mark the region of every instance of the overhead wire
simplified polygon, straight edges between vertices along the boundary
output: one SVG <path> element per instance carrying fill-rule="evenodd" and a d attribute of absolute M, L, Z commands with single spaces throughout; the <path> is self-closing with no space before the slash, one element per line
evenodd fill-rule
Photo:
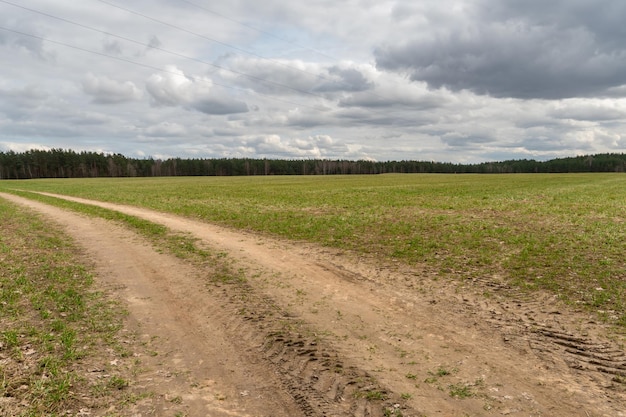
<path fill-rule="evenodd" d="M 260 29 L 225 15 L 207 7 L 189 0 L 179 0 L 179 1 L 190 5 L 209 13 L 252 30 L 272 38 L 297 47 L 303 49 L 311 51 L 319 55 L 330 59 L 337 62 L 337 58 L 311 47 L 305 46 L 276 35 L 274 33 Z"/>
<path fill-rule="evenodd" d="M 200 63 L 244 77 L 294 91 L 303 94 L 320 98 L 325 100 L 327 98 L 319 94 L 297 88 L 281 83 L 270 80 L 243 72 L 235 70 L 207 61 L 192 57 L 173 51 L 139 41 L 96 28 L 61 17 L 57 16 L 38 10 L 27 7 L 5 0 L 0 0 L 0 3 L 4 3 L 34 13 L 38 14 L 86 29 L 129 42 L 148 48 L 156 50 L 182 58 Z"/>
<path fill-rule="evenodd" d="M 316 49 L 296 43 L 285 38 L 278 36 L 271 32 L 260 29 L 233 18 L 232 18 L 207 7 L 199 4 L 190 0 L 177 0 L 183 3 L 188 4 L 206 12 L 214 15 L 234 23 L 275 39 L 302 49 L 310 51 L 336 62 L 340 60 L 336 57 L 332 56 Z M 371 96 L 384 99 L 388 99 L 389 98 L 371 91 L 366 92 Z M 321 74 L 312 74 L 322 79 L 329 80 L 329 78 Z M 346 86 L 351 87 L 350 83 L 341 80 L 340 83 Z"/>
<path fill-rule="evenodd" d="M 320 78 L 320 74 L 316 74 L 274 59 L 268 58 L 261 55 L 236 46 L 207 36 L 155 18 L 142 13 L 116 4 L 106 0 L 94 0 L 96 1 L 141 17 L 146 19 L 200 38 L 240 52 L 290 69 Z"/>
<path fill-rule="evenodd" d="M 109 36 L 186 59 L 207 65 L 261 82 L 288 89 L 293 91 L 327 100 L 327 98 L 319 94 L 289 86 L 288 85 L 227 68 L 214 63 L 191 57 L 153 45 L 142 42 L 95 28 L 90 26 L 44 12 L 26 7 L 6 0 L 0 0 L 0 2 L 32 12 L 36 13 Z M 144 14 L 115 4 L 106 0 L 95 0 L 102 3 L 172 28 L 256 57 L 283 66 L 323 79 L 329 79 L 322 75 L 309 72 L 260 55 L 235 46 L 180 27 Z M 165 73 L 194 79 L 194 77 L 187 76 L 150 65 L 88 49 L 34 35 L 4 27 L 0 27 L 1 29 L 66 47 L 124 62 Z M 251 92 L 244 88 L 223 84 L 212 80 L 213 84 L 226 88 L 242 91 L 248 94 L 255 94 L 276 101 L 324 112 L 329 109 L 278 98 L 272 95 L 261 93 L 255 90 Z M 234 19 L 230 18 L 186 0 L 180 0 L 212 13 L 220 17 L 263 33 L 269 33 L 252 27 Z M 395 115 L 393 120 L 411 122 L 411 120 Z M 366 94 L 386 99 L 388 99 L 371 91 L 367 91 Z M 291 43 L 285 39 L 271 35 L 276 38 Z M 343 82 L 346 86 L 351 84 Z"/>
<path fill-rule="evenodd" d="M 203 39 L 213 42 L 225 47 L 275 64 L 281 66 L 309 75 L 319 79 L 335 81 L 330 78 L 318 73 L 313 73 L 271 58 L 266 57 L 251 51 L 239 47 L 207 36 L 155 18 L 148 15 L 116 4 L 107 0 L 94 0 L 96 1 L 141 17 L 146 19 Z M 195 3 L 185 0 L 181 0 L 188 4 L 193 5 L 221 17 L 247 27 L 252 27 L 235 20 L 224 16 L 207 8 L 200 6 Z M 375 97 L 386 99 L 386 98 L 372 91 L 366 93 Z M 344 81 L 339 82 L 345 86 L 352 87 L 352 85 Z M 253 29 L 263 33 L 270 33 L 257 29 Z M 277 39 L 283 39 L 274 35 L 270 35 Z M 324 54 L 322 53 L 314 50 L 315 53 Z M 336 58 L 328 56 L 335 61 Z"/>
<path fill-rule="evenodd" d="M 176 76 L 196 81 L 209 82 L 205 79 L 185 75 L 178 72 L 164 69 L 148 64 L 142 63 L 125 58 L 108 54 L 59 41 L 1 26 L 0 27 L 1 30 L 40 40 L 44 42 L 50 43 L 92 54 L 128 63 L 141 67 Z M 305 107 L 322 112 L 327 111 L 324 108 L 298 103 L 288 100 L 281 99 L 265 94 L 254 91 L 253 94 L 267 98 L 271 100 L 277 101 L 301 107 Z M 239 87 L 223 84 L 210 79 L 210 83 L 216 85 L 226 88 L 241 91 L 245 93 L 250 94 L 249 90 Z"/>

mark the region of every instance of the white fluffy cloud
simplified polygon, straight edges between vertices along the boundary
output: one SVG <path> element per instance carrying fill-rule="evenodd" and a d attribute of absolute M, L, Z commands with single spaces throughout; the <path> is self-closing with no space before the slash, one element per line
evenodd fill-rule
<path fill-rule="evenodd" d="M 82 83 L 83 91 L 92 97 L 94 103 L 103 104 L 116 104 L 124 102 L 140 100 L 142 96 L 142 92 L 136 87 L 134 83 L 129 81 L 121 82 L 110 79 L 105 76 L 97 77 L 92 73 L 88 73 Z"/>
<path fill-rule="evenodd" d="M 168 0 L 138 1 L 120 8 L 103 2 L 81 3 L 67 1 L 28 0 L 27 4 L 0 3 L 0 98 L 0 148 L 17 150 L 29 147 L 100 149 L 136 156 L 147 155 L 209 157 L 235 156 L 296 158 L 419 159 L 465 162 L 519 158 L 543 159 L 587 153 L 624 151 L 626 140 L 626 27 L 621 21 L 626 11 L 626 3 L 616 0 L 494 1 L 482 0 L 359 0 L 333 3 L 331 14 L 328 2 L 285 2 L 280 0 L 223 2 L 200 7 Z"/>
<path fill-rule="evenodd" d="M 204 77 L 191 78 L 187 76 L 178 68 L 170 66 L 162 73 L 150 75 L 146 83 L 146 88 L 151 97 L 151 103 L 155 106 L 168 106 L 172 107 L 179 106 L 196 110 L 206 114 L 221 115 L 247 112 L 248 108 L 245 103 L 232 99 L 226 95 L 220 96 L 213 87 L 211 79 Z"/>
<path fill-rule="evenodd" d="M 283 138 L 278 135 L 265 135 L 263 136 L 251 137 L 244 141 L 243 145 L 247 152 L 253 152 L 261 157 L 278 156 L 286 158 L 328 158 L 338 152 L 343 153 L 349 152 L 349 148 L 345 145 L 336 143 L 333 138 L 327 135 L 321 135 L 311 136 L 304 138 L 292 138 L 294 139 Z M 356 158 L 359 159 L 364 156 L 361 155 Z"/>

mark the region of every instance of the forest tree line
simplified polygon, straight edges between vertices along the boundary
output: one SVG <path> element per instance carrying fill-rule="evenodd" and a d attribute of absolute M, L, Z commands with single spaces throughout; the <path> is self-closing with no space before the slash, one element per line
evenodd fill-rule
<path fill-rule="evenodd" d="M 381 174 L 386 173 L 561 173 L 584 172 L 626 172 L 626 154 L 607 153 L 555 159 L 547 161 L 540 161 L 524 159 L 472 164 L 462 164 L 428 161 L 388 161 L 304 159 L 300 160 L 236 158 L 220 158 L 192 159 L 172 158 L 164 160 L 151 158 L 129 158 L 123 155 L 58 149 L 49 150 L 31 150 L 24 152 L 0 152 L 0 179 L 71 178 L 106 177 L 208 176 L 287 175 Z"/>

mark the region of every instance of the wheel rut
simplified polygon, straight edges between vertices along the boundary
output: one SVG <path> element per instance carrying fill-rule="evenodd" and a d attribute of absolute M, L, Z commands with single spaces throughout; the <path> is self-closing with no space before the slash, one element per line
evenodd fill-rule
<path fill-rule="evenodd" d="M 604 328 L 583 314 L 567 311 L 547 295 L 530 297 L 490 278 L 462 285 L 441 282 L 426 271 L 390 265 L 305 244 L 285 242 L 151 210 L 65 196 L 52 196 L 107 208 L 155 222 L 198 239 L 198 243 L 225 254 L 247 279 L 228 283 L 210 281 L 210 271 L 196 271 L 193 279 L 202 283 L 202 319 L 215 325 L 235 359 L 240 378 L 251 378 L 255 372 L 267 377 L 265 394 L 274 389 L 286 415 L 321 416 L 485 416 L 498 415 L 567 417 L 571 416 L 626 417 L 623 339 L 605 337 Z M 254 390 L 232 380 L 234 394 Z M 263 414 L 263 404 L 251 415 L 281 415 L 275 412 Z M 481 295 L 486 290 L 496 295 L 488 299 Z M 199 336 L 211 339 L 210 333 Z M 238 399 L 245 402 L 251 395 Z"/>
<path fill-rule="evenodd" d="M 271 298 L 255 289 L 244 280 L 225 283 L 211 278 L 213 270 L 181 265 L 180 261 L 154 251 L 140 238 L 98 219 L 70 213 L 39 203 L 11 196 L 2 196 L 13 201 L 43 212 L 69 228 L 72 235 L 82 234 L 81 244 L 88 240 L 109 252 L 104 260 L 102 252 L 92 254 L 98 262 L 121 267 L 121 276 L 113 284 L 123 291 L 128 301 L 149 310 L 143 313 L 130 304 L 129 309 L 149 339 L 158 339 L 161 344 L 158 350 L 176 362 L 168 364 L 174 369 L 161 372 L 165 375 L 186 374 L 179 384 L 197 387 L 203 379 L 202 372 L 213 373 L 225 363 L 227 368 L 217 373 L 222 377 L 229 373 L 232 364 L 237 363 L 237 380 L 226 380 L 233 386 L 222 389 L 233 397 L 242 392 L 255 392 L 258 401 L 248 401 L 255 410 L 252 415 L 273 415 L 319 417 L 325 416 L 384 417 L 387 402 L 393 406 L 404 402 L 400 397 L 390 393 L 365 371 L 341 357 L 337 351 L 300 318 L 284 310 Z M 241 399 L 231 406 L 209 404 L 201 395 L 193 398 L 192 415 L 249 415 Z M 178 396 L 169 391 L 176 389 L 170 386 L 167 393 L 162 393 L 162 398 L 185 398 L 192 401 L 190 392 Z M 215 342 L 227 350 L 223 354 L 218 354 L 210 342 Z M 404 404 L 405 415 L 421 415 Z M 249 385 L 264 379 L 263 390 Z M 165 414 L 166 406 L 162 406 L 160 413 L 152 406 L 151 414 Z M 150 372 L 149 380 L 157 379 L 160 372 Z M 277 393 L 276 398 L 268 398 L 268 389 Z M 139 381 L 137 385 L 152 386 L 148 381 Z M 221 391 L 214 395 L 218 398 L 227 398 Z M 141 246 L 142 251 L 132 250 L 133 245 Z M 367 398 L 373 392 L 384 396 Z M 152 334 L 155 326 L 163 330 Z M 100 272 L 109 275 L 112 271 L 108 269 Z"/>
<path fill-rule="evenodd" d="M 506 337 L 522 339 L 537 356 L 553 358 L 549 361 L 562 360 L 570 368 L 583 374 L 588 378 L 595 380 L 606 388 L 618 392 L 626 392 L 626 351 L 623 344 L 607 338 L 601 340 L 597 337 L 593 337 L 588 334 L 598 326 L 595 319 L 587 317 L 587 323 L 579 321 L 577 326 L 572 326 L 567 317 L 563 317 L 562 310 L 557 307 L 553 296 L 538 299 L 527 294 L 515 294 L 515 290 L 503 285 L 490 285 L 495 292 L 507 292 L 509 301 L 501 301 L 494 307 L 482 310 L 489 313 L 487 320 L 502 328 Z"/>
<path fill-rule="evenodd" d="M 261 356 L 265 362 L 271 366 L 280 377 L 282 385 L 291 395 L 306 416 L 353 416 L 358 417 L 373 416 L 384 416 L 385 410 L 405 402 L 400 397 L 393 394 L 376 382 L 375 378 L 340 356 L 329 343 L 315 334 L 315 330 L 298 318 L 280 309 L 272 300 L 257 292 L 244 282 L 228 283 L 217 286 L 220 298 L 226 301 L 212 317 L 219 319 L 227 333 L 234 337 L 238 337 L 253 357 Z M 402 408 L 407 415 L 420 415 L 403 403 Z M 372 399 L 373 393 L 381 398 Z"/>

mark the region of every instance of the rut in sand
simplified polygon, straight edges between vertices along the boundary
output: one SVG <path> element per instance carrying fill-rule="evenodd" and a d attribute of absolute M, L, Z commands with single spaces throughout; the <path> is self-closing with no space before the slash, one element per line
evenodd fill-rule
<path fill-rule="evenodd" d="M 41 211 L 67 227 L 69 233 L 84 247 L 97 264 L 100 280 L 125 286 L 119 293 L 130 306 L 131 315 L 146 333 L 162 332 L 160 337 L 171 341 L 174 360 L 166 366 L 185 368 L 192 375 L 179 386 L 201 411 L 223 409 L 224 415 L 396 416 L 480 416 L 499 415 L 522 416 L 626 416 L 625 357 L 620 344 L 605 337 L 603 327 L 583 314 L 569 311 L 546 294 L 531 299 L 496 296 L 488 300 L 481 297 L 484 287 L 496 285 L 488 281 L 463 285 L 436 281 L 419 270 L 381 265 L 364 259 L 305 244 L 296 244 L 223 228 L 193 220 L 139 208 L 59 196 L 79 203 L 96 205 L 157 223 L 199 239 L 198 244 L 223 252 L 246 279 L 235 284 L 208 284 L 206 277 L 212 272 L 156 252 L 144 241 L 119 227 L 21 198 L 2 196 Z M 226 400 L 217 401 L 210 390 L 222 387 Z"/>

